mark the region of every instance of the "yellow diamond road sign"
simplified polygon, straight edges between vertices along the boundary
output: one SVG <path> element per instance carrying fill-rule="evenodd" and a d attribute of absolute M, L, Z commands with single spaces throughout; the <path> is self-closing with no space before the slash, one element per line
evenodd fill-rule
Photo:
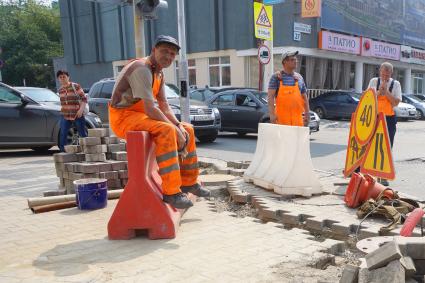
<path fill-rule="evenodd" d="M 254 15 L 255 33 L 255 37 L 261 39 L 269 40 L 272 41 L 273 39 L 273 19 L 272 12 L 273 8 L 272 6 L 262 5 L 264 4 L 258 2 L 254 2 Z"/>
<path fill-rule="evenodd" d="M 369 174 L 374 176 L 388 179 L 393 180 L 395 177 L 395 172 L 392 155 L 391 149 L 385 117 L 383 113 L 379 113 L 377 125 L 376 130 L 372 138 L 367 147 L 363 163 L 361 167 L 361 172 Z"/>
<path fill-rule="evenodd" d="M 359 145 L 365 145 L 371 139 L 375 129 L 377 116 L 377 100 L 375 90 L 370 88 L 364 92 L 355 112 L 355 117 L 354 121 L 355 129 L 355 136 L 357 141 Z"/>

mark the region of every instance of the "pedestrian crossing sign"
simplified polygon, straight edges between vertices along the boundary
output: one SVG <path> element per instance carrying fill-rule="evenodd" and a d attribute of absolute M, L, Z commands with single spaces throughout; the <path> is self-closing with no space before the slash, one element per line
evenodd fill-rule
<path fill-rule="evenodd" d="M 263 4 L 258 2 L 254 2 L 254 15 L 255 33 L 255 37 L 261 39 L 269 40 L 272 41 L 273 39 L 273 18 L 272 14 L 273 8 L 272 6 L 263 5 Z"/>
<path fill-rule="evenodd" d="M 378 118 L 376 130 L 371 140 L 368 144 L 365 155 L 363 163 L 361 167 L 361 173 L 366 173 L 378 177 L 392 180 L 395 179 L 395 172 L 392 155 L 388 132 L 385 117 L 383 113 L 379 113 Z"/>

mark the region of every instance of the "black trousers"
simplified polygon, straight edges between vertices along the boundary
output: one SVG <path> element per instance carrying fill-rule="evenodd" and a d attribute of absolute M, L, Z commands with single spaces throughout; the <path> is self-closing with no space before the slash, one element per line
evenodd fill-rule
<path fill-rule="evenodd" d="M 391 116 L 386 116 L 386 120 L 388 131 L 389 136 L 390 140 L 391 148 L 393 147 L 394 139 L 396 131 L 396 129 L 397 119 L 395 115 Z"/>

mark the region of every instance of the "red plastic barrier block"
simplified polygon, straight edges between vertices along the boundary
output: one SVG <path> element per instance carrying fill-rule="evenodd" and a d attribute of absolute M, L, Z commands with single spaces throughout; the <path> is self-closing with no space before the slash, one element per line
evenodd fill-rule
<path fill-rule="evenodd" d="M 162 197 L 161 179 L 158 173 L 158 167 L 155 156 L 155 145 L 147 132 L 139 132 L 127 132 L 128 178 L 128 182 L 108 223 L 108 237 L 112 240 L 117 240 L 130 239 L 136 236 L 136 230 L 147 230 L 149 239 L 164 239 L 175 238 L 180 220 L 185 210 L 176 209 L 168 204 L 163 202 Z M 189 197 L 193 202 L 195 197 L 189 194 Z"/>

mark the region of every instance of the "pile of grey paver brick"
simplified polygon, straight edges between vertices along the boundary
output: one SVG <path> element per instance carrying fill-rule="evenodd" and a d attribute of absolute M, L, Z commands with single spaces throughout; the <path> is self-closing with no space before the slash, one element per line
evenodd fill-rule
<path fill-rule="evenodd" d="M 425 278 L 425 237 L 408 237 L 396 236 L 393 241 L 388 242 L 365 256 L 360 266 L 347 265 L 344 270 L 340 282 L 349 283 L 383 282 L 384 283 L 392 282 L 396 283 L 401 282 L 424 282 Z"/>
<path fill-rule="evenodd" d="M 60 153 L 54 154 L 54 159 L 57 176 L 59 177 L 60 183 L 57 191 L 48 191 L 44 193 L 44 196 L 76 193 L 75 192 L 73 181 L 88 178 L 103 178 L 107 179 L 108 190 L 124 188 L 128 180 L 126 142 L 115 136 L 110 136 L 110 131 L 106 128 L 98 128 L 96 129 L 88 129 L 88 137 L 79 139 L 79 145 L 71 145 L 65 146 L 65 153 Z"/>

